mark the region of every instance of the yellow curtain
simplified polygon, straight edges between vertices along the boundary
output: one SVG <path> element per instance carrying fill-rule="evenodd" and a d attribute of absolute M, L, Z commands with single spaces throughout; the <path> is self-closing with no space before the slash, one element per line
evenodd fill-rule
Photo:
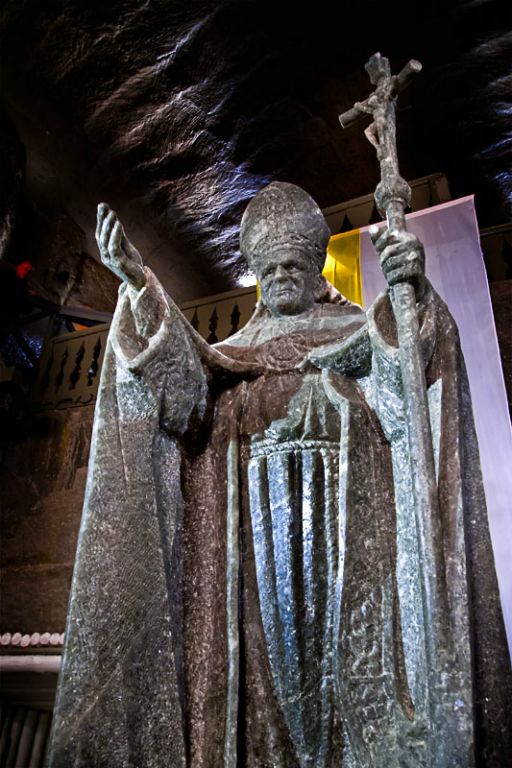
<path fill-rule="evenodd" d="M 356 229 L 348 232 L 335 235 L 330 238 L 327 250 L 327 257 L 323 273 L 326 279 L 343 295 L 351 301 L 363 306 L 362 291 L 362 282 L 360 258 L 360 230 Z M 259 284 L 257 282 L 256 289 L 258 301 L 260 296 Z"/>
<path fill-rule="evenodd" d="M 363 301 L 362 292 L 362 282 L 360 256 L 360 230 L 356 229 L 351 231 L 332 236 L 328 245 L 326 263 L 323 272 L 324 277 L 342 294 L 351 301 L 362 306 Z"/>

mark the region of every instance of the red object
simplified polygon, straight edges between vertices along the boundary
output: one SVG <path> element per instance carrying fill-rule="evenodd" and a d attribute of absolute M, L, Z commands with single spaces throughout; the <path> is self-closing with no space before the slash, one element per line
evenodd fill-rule
<path fill-rule="evenodd" d="M 24 279 L 34 268 L 32 264 L 28 261 L 24 261 L 16 265 L 16 274 L 19 279 Z"/>

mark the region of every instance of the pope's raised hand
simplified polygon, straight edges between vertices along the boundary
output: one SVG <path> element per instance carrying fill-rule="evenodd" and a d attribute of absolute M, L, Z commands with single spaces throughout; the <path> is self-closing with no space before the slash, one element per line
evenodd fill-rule
<path fill-rule="evenodd" d="M 122 225 L 116 213 L 105 203 L 98 204 L 96 236 L 102 262 L 115 274 L 122 280 L 139 290 L 145 285 L 145 277 L 142 259 L 138 251 L 130 242 L 124 233 Z"/>
<path fill-rule="evenodd" d="M 425 255 L 423 246 L 416 236 L 407 231 L 382 230 L 372 226 L 370 230 L 370 235 L 380 257 L 381 266 L 387 281 L 390 286 L 405 282 L 411 283 L 415 288 L 418 299 L 423 295 L 427 284 L 425 276 Z"/>

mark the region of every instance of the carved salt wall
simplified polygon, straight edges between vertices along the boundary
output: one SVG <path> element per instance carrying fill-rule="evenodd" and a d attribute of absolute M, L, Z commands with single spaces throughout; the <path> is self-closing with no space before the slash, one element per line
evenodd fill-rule
<path fill-rule="evenodd" d="M 2 543 L 0 564 L 2 571 L 2 593 L 1 632 L 22 633 L 45 632 L 60 633 L 64 631 L 68 595 L 74 560 L 86 475 L 94 405 L 40 414 L 20 426 L 20 431 L 5 448 L 0 476 L 2 491 L 1 517 Z"/>

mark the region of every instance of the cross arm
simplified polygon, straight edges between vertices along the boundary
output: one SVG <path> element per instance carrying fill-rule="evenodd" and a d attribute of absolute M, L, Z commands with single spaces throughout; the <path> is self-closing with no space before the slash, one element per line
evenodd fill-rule
<path fill-rule="evenodd" d="M 409 85 L 413 75 L 421 71 L 422 67 L 421 63 L 415 59 L 411 59 L 396 76 L 391 76 L 388 60 L 378 52 L 370 58 L 365 67 L 373 84 L 377 86 L 376 90 L 364 101 L 355 103 L 353 107 L 341 114 L 339 118 L 342 127 L 345 128 L 361 120 L 366 115 L 373 115 L 375 107 L 395 95 Z"/>
<path fill-rule="evenodd" d="M 366 115 L 371 114 L 371 110 L 366 102 L 356 102 L 352 108 L 339 115 L 339 120 L 343 129 L 363 119 Z"/>

